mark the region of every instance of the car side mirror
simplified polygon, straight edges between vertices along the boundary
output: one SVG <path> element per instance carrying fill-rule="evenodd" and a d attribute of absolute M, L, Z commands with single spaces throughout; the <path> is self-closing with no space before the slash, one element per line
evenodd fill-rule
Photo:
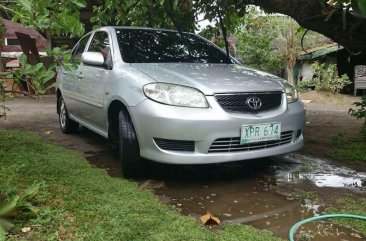
<path fill-rule="evenodd" d="M 105 62 L 104 56 L 101 53 L 97 52 L 84 52 L 83 54 L 82 52 L 81 59 L 82 63 L 86 64 L 87 65 L 100 66 L 104 66 Z"/>

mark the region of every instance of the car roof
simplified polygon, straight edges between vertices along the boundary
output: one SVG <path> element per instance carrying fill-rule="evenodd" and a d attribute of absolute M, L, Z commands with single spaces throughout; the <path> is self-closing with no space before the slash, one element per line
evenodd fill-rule
<path fill-rule="evenodd" d="M 95 31 L 105 29 L 130 29 L 143 30 L 160 31 L 179 32 L 176 30 L 171 29 L 157 28 L 148 27 L 134 26 L 104 26 L 106 27 L 101 27 L 97 29 L 93 30 Z M 187 33 L 194 34 L 193 32 L 187 32 L 183 31 L 183 33 Z"/>

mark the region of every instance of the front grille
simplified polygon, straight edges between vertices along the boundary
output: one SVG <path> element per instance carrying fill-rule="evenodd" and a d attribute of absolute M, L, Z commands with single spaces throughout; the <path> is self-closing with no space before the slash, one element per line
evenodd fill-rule
<path fill-rule="evenodd" d="M 281 139 L 279 140 L 268 141 L 252 143 L 244 144 L 240 144 L 240 137 L 224 138 L 216 139 L 212 144 L 208 152 L 210 153 L 225 152 L 239 152 L 255 150 L 261 149 L 265 149 L 282 145 L 290 143 L 292 140 L 293 133 L 292 131 L 288 131 L 286 132 L 282 132 L 281 135 Z"/>
<path fill-rule="evenodd" d="M 223 109 L 228 112 L 247 113 L 257 113 L 264 112 L 276 109 L 280 107 L 282 102 L 282 92 L 263 92 L 261 93 L 246 93 L 224 94 L 216 94 L 215 97 L 218 102 Z M 253 109 L 248 105 L 247 100 L 254 97 L 260 99 L 261 103 L 261 107 L 257 109 Z"/>
<path fill-rule="evenodd" d="M 172 151 L 177 151 L 194 152 L 195 148 L 195 146 L 194 141 L 175 140 L 171 140 L 158 138 L 154 138 L 154 140 L 157 145 L 160 149 Z"/>

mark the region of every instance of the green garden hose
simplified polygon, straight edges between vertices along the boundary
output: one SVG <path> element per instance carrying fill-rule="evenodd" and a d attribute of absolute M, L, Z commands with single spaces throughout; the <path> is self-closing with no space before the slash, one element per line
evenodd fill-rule
<path fill-rule="evenodd" d="M 347 214 L 331 214 L 327 215 L 324 215 L 312 217 L 301 221 L 297 223 L 292 226 L 289 232 L 289 240 L 291 241 L 295 241 L 294 238 L 296 230 L 302 225 L 309 222 L 312 222 L 325 219 L 340 218 L 344 218 L 359 219 L 365 221 L 366 221 L 366 216 L 353 215 Z"/>

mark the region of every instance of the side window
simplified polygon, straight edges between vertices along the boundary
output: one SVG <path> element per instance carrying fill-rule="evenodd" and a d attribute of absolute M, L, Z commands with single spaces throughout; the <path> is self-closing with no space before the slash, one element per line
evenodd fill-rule
<path fill-rule="evenodd" d="M 103 31 L 101 31 L 95 33 L 89 47 L 88 51 L 93 52 L 100 52 L 104 57 L 106 61 L 110 56 L 110 49 L 109 38 L 107 33 Z"/>
<path fill-rule="evenodd" d="M 81 56 L 84 51 L 90 36 L 91 35 L 87 35 L 80 40 L 78 44 L 74 49 L 72 54 L 72 58 L 73 60 L 76 64 L 80 64 L 81 62 Z"/>

